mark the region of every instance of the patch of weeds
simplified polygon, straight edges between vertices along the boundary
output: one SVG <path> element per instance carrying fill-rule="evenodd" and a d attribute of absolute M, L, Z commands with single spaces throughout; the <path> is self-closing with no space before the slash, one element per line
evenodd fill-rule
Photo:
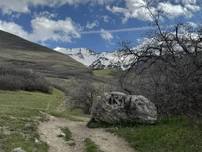
<path fill-rule="evenodd" d="M 64 134 L 64 138 L 67 142 L 68 141 L 72 140 L 72 134 L 70 130 L 68 129 L 70 128 L 64 127 L 66 128 L 61 128 L 61 130 Z M 60 135 L 59 134 L 59 136 L 60 136 Z"/>
<path fill-rule="evenodd" d="M 85 144 L 85 152 L 104 152 L 102 151 L 101 151 L 97 145 L 89 138 L 86 138 L 84 142 Z"/>

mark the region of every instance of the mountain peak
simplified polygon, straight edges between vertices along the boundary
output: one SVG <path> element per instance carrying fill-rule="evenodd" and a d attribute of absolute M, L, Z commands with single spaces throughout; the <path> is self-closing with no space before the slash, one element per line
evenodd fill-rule
<path fill-rule="evenodd" d="M 126 66 L 127 68 L 131 61 L 131 56 L 125 57 L 123 57 L 123 52 L 116 51 L 112 52 L 108 52 L 96 53 L 96 52 L 86 48 L 62 48 L 58 47 L 53 50 L 66 54 L 67 55 L 68 55 L 74 59 L 88 67 L 92 68 L 93 69 L 97 69 L 114 68 L 125 69 Z"/>

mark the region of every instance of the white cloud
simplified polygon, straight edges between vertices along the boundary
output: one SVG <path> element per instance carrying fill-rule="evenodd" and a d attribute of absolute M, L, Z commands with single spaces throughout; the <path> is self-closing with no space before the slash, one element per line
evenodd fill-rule
<path fill-rule="evenodd" d="M 86 28 L 88 29 L 92 29 L 98 26 L 99 24 L 99 23 L 96 19 L 95 21 L 91 22 L 93 23 L 87 22 Z"/>
<path fill-rule="evenodd" d="M 186 1 L 185 3 L 184 1 L 184 5 L 178 4 L 173 4 L 169 2 L 163 3 L 159 3 L 158 8 L 160 10 L 163 12 L 164 12 L 164 13 L 167 17 L 172 18 L 180 16 L 192 16 L 193 12 L 199 11 L 200 9 L 200 7 L 195 5 L 190 4 Z"/>
<path fill-rule="evenodd" d="M 0 21 L 0 29 L 6 31 L 24 38 L 30 40 L 30 41 L 39 42 L 43 43 L 49 40 L 56 41 L 70 42 L 75 38 L 80 38 L 79 28 L 77 26 L 70 18 L 66 18 L 65 20 L 55 20 L 44 17 L 37 17 L 31 21 L 32 30 L 33 31 L 29 33 L 22 28 L 23 27 L 13 22 L 10 22 Z"/>
<path fill-rule="evenodd" d="M 21 0 L 20 2 L 16 0 L 8 0 L 10 1 L 6 0 L 0 0 L 0 7 L 3 13 L 7 14 L 11 14 L 12 12 L 13 11 L 21 13 L 29 12 L 28 4 L 28 0 L 27 3 L 25 0 Z"/>
<path fill-rule="evenodd" d="M 113 13 L 119 13 L 124 15 L 123 22 L 125 22 L 130 18 L 137 18 L 143 20 L 150 20 L 152 19 L 147 9 L 144 7 L 142 6 L 146 6 L 145 0 L 125 0 L 126 2 L 126 6 L 125 8 L 121 7 L 113 6 L 114 7 L 107 6 L 106 8 Z M 155 12 L 155 10 L 152 6 L 151 10 L 154 14 Z"/>
<path fill-rule="evenodd" d="M 13 22 L 0 21 L 0 30 L 2 30 L 13 34 L 17 35 L 26 39 L 28 39 L 29 35 L 21 26 Z"/>
<path fill-rule="evenodd" d="M 201 9 L 199 6 L 199 5 L 196 0 L 167 0 L 161 1 L 157 0 L 152 2 L 157 2 L 152 4 L 150 7 L 153 14 L 155 14 L 159 11 L 163 12 L 166 17 L 173 18 L 173 17 L 184 16 L 188 17 L 192 16 L 192 14 L 200 10 Z M 151 16 L 149 12 L 145 7 L 147 3 L 146 2 L 152 1 L 150 0 L 125 0 L 125 7 L 114 6 L 110 7 L 109 4 L 106 8 L 113 13 L 119 13 L 124 15 L 123 22 L 125 22 L 130 18 L 134 18 L 146 21 L 150 21 L 152 20 Z"/>
<path fill-rule="evenodd" d="M 54 7 L 61 6 L 66 4 L 71 5 L 75 5 L 89 3 L 97 4 L 102 5 L 108 4 L 116 0 L 0 0 L 0 8 L 4 14 L 11 14 L 13 12 L 23 13 L 27 13 L 30 12 L 30 7 L 33 6 L 45 6 Z"/>
<path fill-rule="evenodd" d="M 31 40 L 36 41 L 41 41 L 43 42 L 49 40 L 59 41 L 70 42 L 74 38 L 80 38 L 80 36 L 78 28 L 77 28 L 75 23 L 69 18 L 67 18 L 64 20 L 54 20 L 44 17 L 40 17 L 33 19 L 31 22 L 33 30 L 33 32 L 31 35 Z"/>
<path fill-rule="evenodd" d="M 187 22 L 187 24 L 194 28 L 197 28 L 201 25 L 193 22 Z"/>
<path fill-rule="evenodd" d="M 160 9 L 158 10 L 163 10 L 163 11 L 167 16 L 174 17 L 181 16 L 186 14 L 186 11 L 185 11 L 183 6 L 179 5 L 174 5 L 168 2 L 166 3 L 160 3 L 158 7 Z"/>
<path fill-rule="evenodd" d="M 41 17 L 45 17 L 51 19 L 53 19 L 57 17 L 57 14 L 56 13 L 54 14 L 47 11 L 43 11 L 41 12 L 34 12 L 33 16 L 34 18 Z"/>
<path fill-rule="evenodd" d="M 103 16 L 103 21 L 106 23 L 108 23 L 110 19 L 110 17 L 106 15 Z"/>
<path fill-rule="evenodd" d="M 113 39 L 113 35 L 109 32 L 103 29 L 99 32 L 102 32 L 100 34 L 103 39 L 107 41 L 111 41 Z"/>

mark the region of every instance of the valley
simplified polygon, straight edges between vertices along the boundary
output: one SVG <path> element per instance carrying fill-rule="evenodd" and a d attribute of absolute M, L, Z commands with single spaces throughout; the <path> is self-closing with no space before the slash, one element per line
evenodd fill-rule
<path fill-rule="evenodd" d="M 165 117 L 160 117 L 155 124 L 138 124 L 122 123 L 110 125 L 106 124 L 96 124 L 96 128 L 88 128 L 87 125 L 92 117 L 91 112 L 93 104 L 97 102 L 97 96 L 103 96 L 106 92 L 119 91 L 124 91 L 120 86 L 119 79 L 123 71 L 119 69 L 124 65 L 110 66 L 109 62 L 115 65 L 120 58 L 112 53 L 99 55 L 98 60 L 103 59 L 99 56 L 108 57 L 106 64 L 94 69 L 86 68 L 96 59 L 92 58 L 98 55 L 88 50 L 72 50 L 71 56 L 56 52 L 46 47 L 33 43 L 11 34 L 0 31 L 0 60 L 1 72 L 0 111 L 0 152 L 102 152 L 162 152 L 166 151 L 179 152 L 202 151 L 202 124 L 200 119 L 191 119 L 187 116 L 181 115 Z M 147 75 L 143 75 L 147 83 L 150 82 Z M 84 59 L 82 64 L 77 61 L 82 58 Z M 128 81 L 131 87 L 136 83 Z M 134 75 L 130 75 L 129 80 L 133 80 Z M 108 59 L 115 57 L 113 62 Z M 141 88 L 135 88 L 136 92 L 139 89 L 146 90 Z M 7 88 L 14 88 L 14 85 L 16 89 L 10 90 Z M 139 74 L 134 77 L 138 78 Z M 93 59 L 86 59 L 87 57 L 91 58 Z M 124 93 L 117 93 L 122 95 Z"/>

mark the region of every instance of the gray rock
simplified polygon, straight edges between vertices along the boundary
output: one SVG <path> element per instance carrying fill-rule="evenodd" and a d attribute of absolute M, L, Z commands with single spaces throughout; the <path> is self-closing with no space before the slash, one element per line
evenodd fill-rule
<path fill-rule="evenodd" d="M 35 139 L 35 143 L 37 143 L 37 144 L 41 142 L 36 138 Z"/>
<path fill-rule="evenodd" d="M 93 104 L 91 111 L 92 117 L 91 121 L 88 123 L 94 122 L 98 122 L 110 124 L 131 123 L 143 123 L 152 124 L 156 122 L 157 120 L 157 109 L 155 105 L 153 103 L 143 96 L 139 95 L 127 95 L 121 92 L 112 92 L 110 93 L 106 93 L 101 97 L 99 97 L 97 101 Z"/>
<path fill-rule="evenodd" d="M 66 136 L 64 132 L 63 134 L 62 130 L 58 135 L 58 137 L 65 137 Z"/>
<path fill-rule="evenodd" d="M 12 152 L 27 152 L 25 151 L 20 147 L 13 149 Z"/>

